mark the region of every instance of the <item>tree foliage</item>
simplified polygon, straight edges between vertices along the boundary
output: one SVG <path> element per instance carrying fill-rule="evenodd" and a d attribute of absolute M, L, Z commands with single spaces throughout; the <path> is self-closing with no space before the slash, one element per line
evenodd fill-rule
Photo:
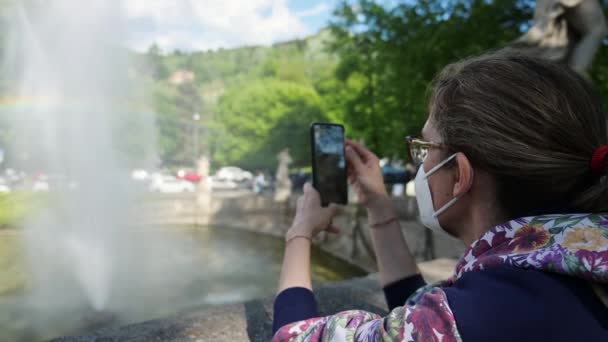
<path fill-rule="evenodd" d="M 506 46 L 530 26 L 535 4 L 530 0 L 421 0 L 417 1 L 343 0 L 337 4 L 328 28 L 308 38 L 263 47 L 255 46 L 209 51 L 165 53 L 153 45 L 146 54 L 133 54 L 132 70 L 140 85 L 147 87 L 151 95 L 151 107 L 135 105 L 139 110 L 156 113 L 158 149 L 163 166 L 192 164 L 195 144 L 211 155 L 214 168 L 231 164 L 249 168 L 270 168 L 276 165 L 276 153 L 286 147 L 290 148 L 295 161 L 294 166 L 308 166 L 308 126 L 313 121 L 330 121 L 345 124 L 349 137 L 363 141 L 381 156 L 406 158 L 404 136 L 419 133 L 427 115 L 428 90 L 434 75 L 450 62 Z M 590 74 L 597 88 L 604 94 L 608 93 L 608 50 L 605 43 L 599 52 Z M 194 78 L 176 83 L 172 77 L 180 72 L 192 73 Z M 0 120 L 0 144 L 9 137 Z M 202 118 L 199 122 L 192 121 L 193 113 L 200 113 Z M 197 125 L 202 133 L 195 142 Z M 134 145 L 133 151 L 141 150 Z"/>
<path fill-rule="evenodd" d="M 158 51 L 153 54 L 153 60 L 162 63 L 169 74 L 180 69 L 192 70 L 196 76 L 195 85 L 200 91 L 200 102 L 210 119 L 207 142 L 213 149 L 214 165 L 268 166 L 274 163 L 274 154 L 280 146 L 294 146 L 288 139 L 283 143 L 277 138 L 270 147 L 272 138 L 305 134 L 311 117 L 302 116 L 296 119 L 293 113 L 297 109 L 285 109 L 277 104 L 285 101 L 306 107 L 312 104 L 320 110 L 318 117 L 345 125 L 349 136 L 363 141 L 381 156 L 407 158 L 404 136 L 418 134 L 427 116 L 428 91 L 434 76 L 448 64 L 463 58 L 502 48 L 521 35 L 531 24 L 535 2 L 528 0 L 436 0 L 404 1 L 342 0 L 335 9 L 328 29 L 311 38 L 279 44 L 272 47 L 253 47 L 192 53 L 173 53 L 157 59 Z M 604 94 L 608 89 L 608 52 L 604 45 L 599 53 L 591 73 L 596 85 Z M 166 156 L 176 155 L 185 141 L 167 128 L 161 129 L 161 143 Z M 172 107 L 180 95 L 174 89 L 167 92 L 166 107 Z M 293 147 L 298 155 L 296 165 L 309 163 L 297 147 Z M 271 126 L 282 120 L 296 120 L 293 125 Z M 159 109 L 165 115 L 177 109 Z M 310 97 L 297 100 L 297 96 Z M 289 84 L 288 91 L 281 89 Z M 301 141 L 307 148 L 309 142 Z"/>
<path fill-rule="evenodd" d="M 343 88 L 352 83 L 358 84 L 349 98 L 341 104 L 344 111 L 343 119 L 351 125 L 351 133 L 364 139 L 369 146 L 380 154 L 387 156 L 405 156 L 403 137 L 409 134 L 418 134 L 427 116 L 427 106 L 429 86 L 437 73 L 448 64 L 466 57 L 502 48 L 521 35 L 531 25 L 535 2 L 528 0 L 443 0 L 393 1 L 388 5 L 383 1 L 359 0 L 355 1 L 342 1 L 335 10 L 330 27 L 335 38 L 330 47 L 340 58 L 336 71 L 336 78 L 342 81 Z M 594 84 L 604 94 L 608 94 L 608 40 L 605 40 L 590 71 Z"/>
<path fill-rule="evenodd" d="M 440 1 L 436 0 L 400 1 L 390 7 L 375 1 L 363 0 L 359 1 L 344 1 L 336 8 L 331 26 L 332 32 L 336 38 L 330 48 L 341 57 L 335 77 L 346 82 L 359 82 L 362 86 L 360 91 L 345 104 L 345 121 L 351 123 L 353 134 L 361 136 L 369 146 L 380 154 L 405 156 L 404 135 L 418 133 L 427 116 L 428 87 L 436 73 L 449 63 L 465 57 L 503 46 L 520 35 L 521 29 L 532 17 L 532 5 L 529 1 L 507 0 L 456 0 Z"/>
<path fill-rule="evenodd" d="M 144 56 L 138 56 L 137 73 L 152 85 L 154 106 L 157 116 L 161 159 L 165 165 L 193 163 L 192 147 L 195 143 L 212 155 L 213 166 L 235 165 L 253 168 L 271 168 L 277 165 L 275 154 L 289 146 L 294 156 L 295 166 L 309 165 L 308 148 L 308 126 L 314 120 L 326 120 L 326 106 L 316 87 L 329 84 L 334 78 L 333 73 L 337 60 L 333 54 L 326 52 L 324 40 L 328 38 L 328 32 L 322 32 L 317 36 L 276 45 L 272 47 L 245 47 L 237 49 L 187 53 L 179 52 L 164 55 L 154 46 Z M 175 72 L 192 72 L 195 80 L 174 85 L 170 80 Z M 193 141 L 193 131 L 195 123 L 191 119 L 195 111 L 202 115 L 200 141 Z M 336 114 L 331 117 L 337 121 L 340 116 Z"/>
<path fill-rule="evenodd" d="M 283 148 L 289 148 L 295 164 L 300 165 L 308 163 L 310 153 L 308 128 L 311 122 L 325 120 L 321 104 L 321 99 L 313 87 L 293 82 L 271 79 L 267 79 L 249 83 L 243 87 L 235 87 L 229 90 L 221 100 L 211 127 L 213 156 L 215 161 L 220 165 L 235 164 L 250 168 L 273 168 L 276 164 L 276 156 Z"/>

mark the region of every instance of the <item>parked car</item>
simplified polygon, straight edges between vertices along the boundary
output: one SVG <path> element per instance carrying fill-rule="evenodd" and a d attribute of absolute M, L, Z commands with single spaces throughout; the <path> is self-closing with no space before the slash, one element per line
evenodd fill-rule
<path fill-rule="evenodd" d="M 239 184 L 234 181 L 225 179 L 221 179 L 214 177 L 210 177 L 210 185 L 212 190 L 231 190 L 239 188 Z"/>
<path fill-rule="evenodd" d="M 200 183 L 202 179 L 202 176 L 195 172 L 190 171 L 180 170 L 177 174 L 177 178 L 180 179 L 188 181 L 192 183 Z"/>
<path fill-rule="evenodd" d="M 1 177 L 0 178 L 0 193 L 10 193 L 11 191 L 11 189 L 9 185 L 8 184 L 7 180 Z"/>
<path fill-rule="evenodd" d="M 250 172 L 237 167 L 222 167 L 215 174 L 214 178 L 218 180 L 224 180 L 231 181 L 239 183 L 247 181 L 251 181 L 253 178 L 253 174 Z"/>
<path fill-rule="evenodd" d="M 150 184 L 149 189 L 151 192 L 170 193 L 176 193 L 193 192 L 196 190 L 196 186 L 193 183 L 170 176 L 156 177 Z"/>
<path fill-rule="evenodd" d="M 405 168 L 399 167 L 395 167 L 388 164 L 382 167 L 382 171 L 385 184 L 391 185 L 394 184 L 404 184 L 408 182 L 412 179 L 412 173 Z"/>
<path fill-rule="evenodd" d="M 149 175 L 149 174 L 146 170 L 142 169 L 136 169 L 131 172 L 131 177 L 133 180 L 140 181 L 144 181 L 148 179 Z"/>
<path fill-rule="evenodd" d="M 32 187 L 32 191 L 35 192 L 48 192 L 50 191 L 50 187 L 49 183 L 45 180 L 37 180 L 33 182 Z"/>
<path fill-rule="evenodd" d="M 301 170 L 295 173 L 290 173 L 289 177 L 292 183 L 292 190 L 296 191 L 300 191 L 304 188 L 303 187 L 306 182 L 312 182 L 312 173 L 310 172 L 306 172 Z"/>

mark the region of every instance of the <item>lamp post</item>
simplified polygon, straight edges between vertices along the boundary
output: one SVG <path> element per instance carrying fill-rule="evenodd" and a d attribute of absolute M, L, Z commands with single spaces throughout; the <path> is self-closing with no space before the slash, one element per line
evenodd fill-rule
<path fill-rule="evenodd" d="M 199 158 L 199 128 L 199 122 L 201 118 L 200 114 L 198 113 L 194 113 L 193 118 L 192 116 L 194 123 L 194 133 L 193 131 L 194 137 L 193 136 L 194 144 L 194 149 L 193 147 L 194 153 L 194 165 L 196 166 L 198 158 Z"/>

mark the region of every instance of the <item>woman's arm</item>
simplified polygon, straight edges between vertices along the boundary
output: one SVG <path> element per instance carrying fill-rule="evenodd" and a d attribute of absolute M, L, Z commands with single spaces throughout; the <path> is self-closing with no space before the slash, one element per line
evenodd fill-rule
<path fill-rule="evenodd" d="M 296 215 L 293 222 L 292 226 L 288 231 L 286 235 L 286 247 L 279 284 L 279 293 L 288 288 L 297 287 L 312 289 L 312 285 L 310 269 L 310 251 L 312 238 L 322 231 L 328 231 L 336 234 L 339 230 L 331 225 L 333 218 L 336 214 L 338 207 L 333 204 L 326 208 L 322 207 L 319 193 L 313 188 L 311 184 L 306 183 L 304 187 L 304 193 L 297 201 Z"/>
<path fill-rule="evenodd" d="M 348 162 L 349 179 L 355 188 L 362 203 L 367 207 L 370 224 L 373 228 L 372 238 L 378 261 L 382 286 L 395 285 L 395 293 L 402 293 L 407 297 L 410 293 L 410 284 L 424 284 L 421 278 L 414 277 L 414 281 L 403 281 L 420 273 L 405 241 L 391 200 L 387 195 L 377 157 L 365 148 L 351 141 L 347 141 L 346 151 Z M 276 307 L 315 308 L 314 297 L 296 289 L 311 290 L 310 255 L 311 239 L 321 231 L 339 232 L 331 223 L 338 207 L 332 205 L 327 208 L 321 207 L 320 195 L 309 183 L 304 186 L 304 195 L 299 198 L 294 223 L 287 233 L 285 254 L 279 282 L 278 294 L 275 304 L 275 329 L 285 323 Z M 298 310 L 290 313 L 290 317 L 297 317 L 301 320 L 311 318 L 312 310 Z M 392 302 L 386 292 L 389 304 L 403 302 L 397 295 Z M 408 291 L 400 291 L 406 287 Z M 294 292 L 289 294 L 287 290 Z"/>
<path fill-rule="evenodd" d="M 361 203 L 367 207 L 372 239 L 380 273 L 380 282 L 383 287 L 420 273 L 420 272 L 403 236 L 393 203 L 387 193 L 378 159 L 376 155 L 361 145 L 352 141 L 347 141 L 346 155 L 349 163 L 349 180 L 356 190 Z"/>
<path fill-rule="evenodd" d="M 306 238 L 295 238 L 286 244 L 282 269 L 279 284 L 278 294 L 274 302 L 273 334 L 281 327 L 294 322 L 305 320 L 318 316 L 317 304 L 312 289 L 310 269 L 310 254 L 311 242 Z"/>
<path fill-rule="evenodd" d="M 278 293 L 293 287 L 300 287 L 312 290 L 311 274 L 310 269 L 310 255 L 311 241 L 304 238 L 295 238 L 288 243 L 285 248 L 285 252 L 280 276 Z"/>
<path fill-rule="evenodd" d="M 304 195 L 298 199 L 296 214 L 292 227 L 288 231 L 285 238 L 286 242 L 285 253 L 279 283 L 278 294 L 275 299 L 274 308 L 273 333 L 281 327 L 291 323 L 308 319 L 318 316 L 317 307 L 312 289 L 310 251 L 312 238 L 322 230 L 336 233 L 339 231 L 331 225 L 332 220 L 336 213 L 337 207 L 332 205 L 327 208 L 321 207 L 320 195 L 307 183 L 304 187 Z"/>
<path fill-rule="evenodd" d="M 402 230 L 391 199 L 387 196 L 378 199 L 368 208 L 368 218 L 371 232 L 371 236 L 377 260 L 380 276 L 381 286 L 384 287 L 400 280 L 420 273 L 419 269 L 403 235 Z"/>

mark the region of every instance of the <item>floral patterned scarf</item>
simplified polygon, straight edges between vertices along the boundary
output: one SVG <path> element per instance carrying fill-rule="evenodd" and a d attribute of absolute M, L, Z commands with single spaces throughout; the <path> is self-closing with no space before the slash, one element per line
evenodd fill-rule
<path fill-rule="evenodd" d="M 282 327 L 275 335 L 272 341 L 432 341 L 449 342 L 462 340 L 456 326 L 456 321 L 449 306 L 446 295 L 442 288 L 452 286 L 463 274 L 506 265 L 526 269 L 531 269 L 568 275 L 587 280 L 592 283 L 597 296 L 608 306 L 608 298 L 606 288 L 608 284 L 608 215 L 592 214 L 560 214 L 524 218 L 515 220 L 493 228 L 471 245 L 457 265 L 454 276 L 446 281 L 421 288 L 408 299 L 404 306 L 395 309 L 384 318 L 368 312 L 354 310 L 295 323 Z"/>

